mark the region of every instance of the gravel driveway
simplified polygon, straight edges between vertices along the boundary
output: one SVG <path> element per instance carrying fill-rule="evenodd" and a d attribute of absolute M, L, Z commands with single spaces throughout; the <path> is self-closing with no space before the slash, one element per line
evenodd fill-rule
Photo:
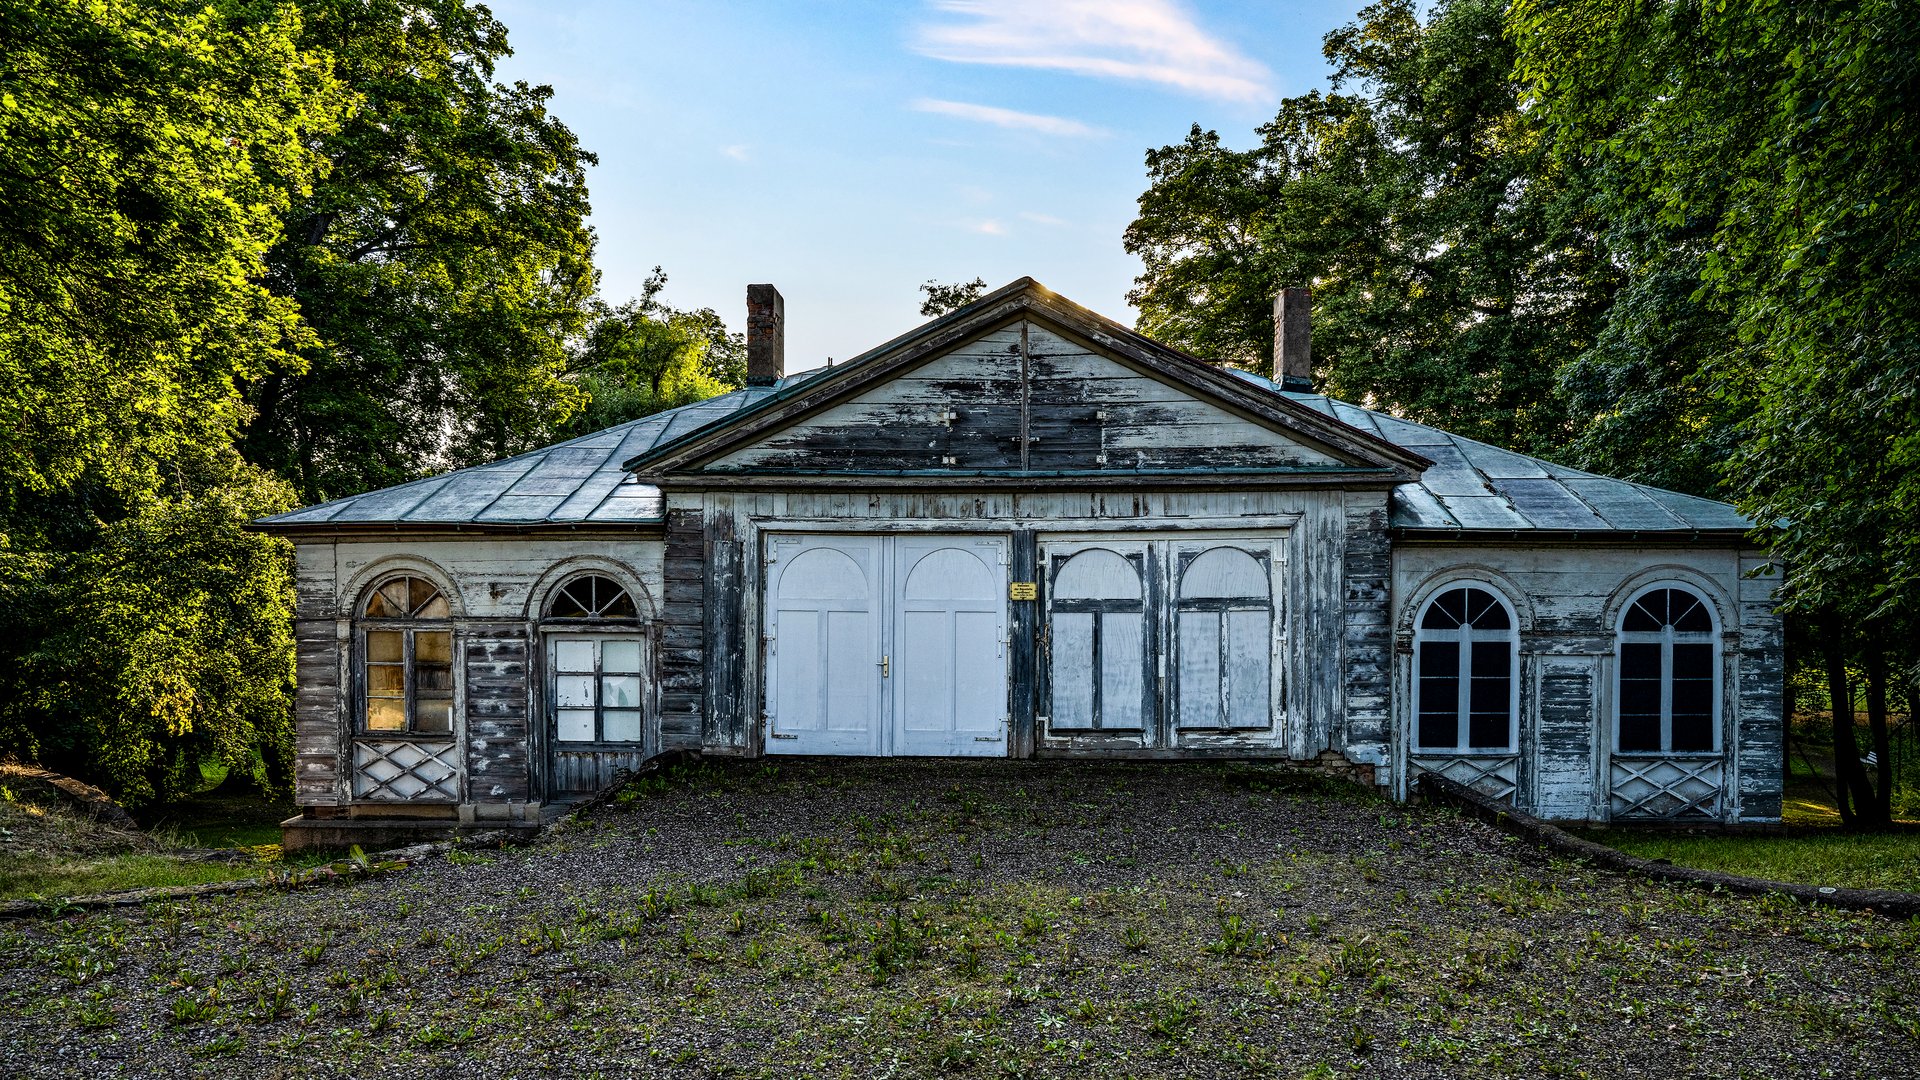
<path fill-rule="evenodd" d="M 1231 764 L 796 761 L 707 763 L 631 787 L 622 799 L 522 849 L 461 853 L 349 887 L 265 894 L 0 926 L 0 1076 L 1074 1076 L 1487 1076 L 1905 1077 L 1920 1071 L 1920 924 L 1679 890 L 1548 860 L 1495 831 L 1441 810 L 1404 808 L 1321 778 Z"/>

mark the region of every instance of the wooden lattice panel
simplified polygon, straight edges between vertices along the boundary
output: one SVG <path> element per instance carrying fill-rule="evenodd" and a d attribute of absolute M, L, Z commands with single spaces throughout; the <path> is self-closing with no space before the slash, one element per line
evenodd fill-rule
<path fill-rule="evenodd" d="M 1722 759 L 1649 758 L 1645 759 L 1615 757 L 1611 765 L 1610 811 L 1613 818 L 1712 818 L 1718 816 L 1720 798 L 1724 785 L 1724 764 Z"/>
<path fill-rule="evenodd" d="M 457 745 L 453 742 L 394 741 L 355 741 L 354 747 L 353 797 L 363 800 L 434 802 L 458 801 Z"/>
<path fill-rule="evenodd" d="M 1414 778 L 1423 773 L 1432 773 L 1460 783 L 1496 801 L 1514 805 L 1517 799 L 1519 755 L 1474 755 L 1442 757 L 1417 757 L 1410 761 Z"/>

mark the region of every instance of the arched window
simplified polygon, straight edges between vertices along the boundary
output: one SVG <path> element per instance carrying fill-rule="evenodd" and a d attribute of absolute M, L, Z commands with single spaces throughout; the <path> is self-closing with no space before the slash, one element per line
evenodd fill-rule
<path fill-rule="evenodd" d="M 1415 631 L 1416 697 L 1416 749 L 1425 752 L 1513 752 L 1517 735 L 1514 670 L 1517 642 L 1512 614 L 1500 597 L 1482 587 L 1460 586 L 1443 591 L 1428 602 Z"/>
<path fill-rule="evenodd" d="M 1622 616 L 1619 635 L 1616 751 L 1623 753 L 1712 752 L 1717 749 L 1718 664 L 1714 617 L 1710 605 L 1691 589 L 1669 586 L 1653 588 L 1636 598 Z"/>
<path fill-rule="evenodd" d="M 605 624 L 636 622 L 640 612 L 628 590 L 608 577 L 591 575 L 572 578 L 553 592 L 545 610 L 548 631 L 561 630 L 548 636 L 549 698 L 553 737 L 556 743 L 640 743 L 643 739 L 646 702 L 647 640 L 635 630 L 623 631 Z M 614 630 L 610 633 L 569 632 L 567 623 L 593 623 L 579 629 Z"/>
<path fill-rule="evenodd" d="M 1141 571 L 1137 562 L 1111 550 L 1094 548 L 1075 553 L 1055 567 L 1050 594 L 1049 656 L 1052 705 L 1050 726 L 1061 729 L 1141 730 L 1146 720 L 1145 617 Z"/>
<path fill-rule="evenodd" d="M 1178 724 L 1189 729 L 1266 728 L 1273 724 L 1270 702 L 1273 615 L 1268 570 L 1253 554 L 1238 548 L 1220 545 L 1191 556 L 1179 576 L 1175 632 L 1177 644 Z"/>
<path fill-rule="evenodd" d="M 637 607 L 625 588 L 608 578 L 596 574 L 573 578 L 556 590 L 547 607 L 546 614 L 547 619 L 575 619 L 630 620 L 638 617 Z"/>
<path fill-rule="evenodd" d="M 436 586 L 425 578 L 403 575 L 384 579 L 368 595 L 362 610 L 361 641 L 363 702 L 361 727 L 368 732 L 450 734 L 453 702 L 453 662 L 449 604 Z"/>

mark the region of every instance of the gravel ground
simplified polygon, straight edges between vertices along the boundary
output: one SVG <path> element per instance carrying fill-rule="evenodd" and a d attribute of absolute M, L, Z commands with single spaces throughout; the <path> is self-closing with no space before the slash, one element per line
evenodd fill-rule
<path fill-rule="evenodd" d="M 1905 1077 L 1920 1071 L 1920 924 L 1674 889 L 1547 859 L 1493 830 L 1442 810 L 1402 808 L 1320 778 L 1230 765 L 963 762 L 708 763 L 630 788 L 622 799 L 526 848 L 456 855 L 355 885 L 0 925 L 0 1076 L 980 1076 L 1490 1076 Z"/>

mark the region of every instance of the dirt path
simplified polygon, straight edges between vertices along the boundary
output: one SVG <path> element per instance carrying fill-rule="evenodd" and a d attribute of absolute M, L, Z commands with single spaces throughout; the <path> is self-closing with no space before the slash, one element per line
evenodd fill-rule
<path fill-rule="evenodd" d="M 706 765 L 525 849 L 457 856 L 353 888 L 239 898 L 0 928 L 0 1075 L 362 1075 L 391 1069 L 413 1076 L 1335 1076 L 1901 1076 L 1920 1070 L 1920 925 L 1676 890 L 1546 860 L 1495 831 L 1438 810 L 1411 810 L 1312 780 L 1220 765 L 795 762 Z"/>

